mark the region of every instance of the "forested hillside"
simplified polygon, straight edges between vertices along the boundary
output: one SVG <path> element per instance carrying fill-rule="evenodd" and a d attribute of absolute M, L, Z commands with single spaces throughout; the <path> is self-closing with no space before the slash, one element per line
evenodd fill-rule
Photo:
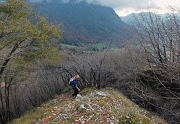
<path fill-rule="evenodd" d="M 41 15 L 45 16 L 52 22 L 57 23 L 62 25 L 63 27 L 64 32 L 63 37 L 61 40 L 62 43 L 73 45 L 89 44 L 100 43 L 106 43 L 112 42 L 117 45 L 121 45 L 124 41 L 128 41 L 129 36 L 127 32 L 127 28 L 129 28 L 120 18 L 115 12 L 112 8 L 107 7 L 94 4 L 87 3 L 82 1 L 83 2 L 77 2 L 72 0 L 68 3 L 63 3 L 55 1 L 47 2 L 33 3 L 33 5 L 37 13 Z"/>

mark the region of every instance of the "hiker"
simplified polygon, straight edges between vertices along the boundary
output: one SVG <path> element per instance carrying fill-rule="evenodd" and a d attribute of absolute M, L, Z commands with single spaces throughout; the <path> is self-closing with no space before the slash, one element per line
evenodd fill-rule
<path fill-rule="evenodd" d="M 80 76 L 78 75 L 74 76 L 74 77 L 70 79 L 70 86 L 71 84 L 73 91 L 74 89 L 74 93 L 72 95 L 73 98 L 76 98 L 77 94 L 81 91 L 80 90 L 78 86 L 78 80 L 80 80 Z"/>

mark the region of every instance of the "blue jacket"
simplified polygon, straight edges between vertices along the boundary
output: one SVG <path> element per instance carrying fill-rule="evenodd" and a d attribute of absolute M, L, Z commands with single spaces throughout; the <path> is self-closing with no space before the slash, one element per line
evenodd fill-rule
<path fill-rule="evenodd" d="M 78 81 L 77 80 L 73 80 L 72 83 L 72 88 L 76 88 L 76 87 L 78 83 Z"/>

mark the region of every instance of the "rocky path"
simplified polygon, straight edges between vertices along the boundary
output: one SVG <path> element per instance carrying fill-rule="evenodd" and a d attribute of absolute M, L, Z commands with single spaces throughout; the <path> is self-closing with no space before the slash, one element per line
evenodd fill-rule
<path fill-rule="evenodd" d="M 87 90 L 81 92 L 75 99 L 72 98 L 70 93 L 65 94 L 61 95 L 47 103 L 42 105 L 41 108 L 47 109 L 42 118 L 37 119 L 39 120 L 34 120 L 35 124 L 119 124 L 124 123 L 130 121 L 135 124 L 137 123 L 142 124 L 147 124 L 151 123 L 164 124 L 164 122 L 160 120 L 157 119 L 148 112 L 142 109 L 141 109 L 136 105 L 121 95 L 118 95 L 117 91 L 113 91 L 110 87 L 109 89 L 97 90 L 93 90 L 85 89 Z"/>

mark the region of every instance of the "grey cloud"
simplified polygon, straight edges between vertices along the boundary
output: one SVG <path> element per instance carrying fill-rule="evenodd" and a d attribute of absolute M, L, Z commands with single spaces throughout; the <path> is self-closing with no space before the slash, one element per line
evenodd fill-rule
<path fill-rule="evenodd" d="M 84 1 L 86 1 L 88 3 L 93 3 L 98 4 L 104 6 L 115 8 L 119 8 L 119 9 L 127 7 L 131 7 L 135 9 L 138 9 L 143 7 L 148 4 L 150 4 L 147 6 L 154 6 L 152 2 L 149 2 L 153 0 L 73 0 L 77 2 Z M 67 3 L 71 0 L 55 0 L 57 1 L 65 3 Z M 29 1 L 36 2 L 42 2 L 43 0 L 31 0 Z M 49 2 L 54 0 L 45 0 L 45 1 Z"/>
<path fill-rule="evenodd" d="M 73 0 L 77 2 L 84 1 L 85 1 L 89 3 L 95 3 L 100 4 L 106 6 L 114 7 L 122 5 L 125 6 L 131 5 L 132 6 L 139 6 L 139 5 L 148 1 L 150 0 Z M 66 3 L 70 1 L 71 0 L 55 0 L 57 1 Z M 29 0 L 32 2 L 42 2 L 43 0 Z M 54 1 L 52 0 L 45 0 L 45 1 L 49 2 L 50 1 Z"/>
<path fill-rule="evenodd" d="M 129 6 L 134 7 L 138 7 L 142 4 L 143 4 L 148 1 L 150 0 L 85 0 L 89 2 L 92 1 L 92 2 L 95 1 L 100 4 L 103 5 L 113 7 L 113 8 L 121 6 L 124 7 L 128 7 Z"/>

